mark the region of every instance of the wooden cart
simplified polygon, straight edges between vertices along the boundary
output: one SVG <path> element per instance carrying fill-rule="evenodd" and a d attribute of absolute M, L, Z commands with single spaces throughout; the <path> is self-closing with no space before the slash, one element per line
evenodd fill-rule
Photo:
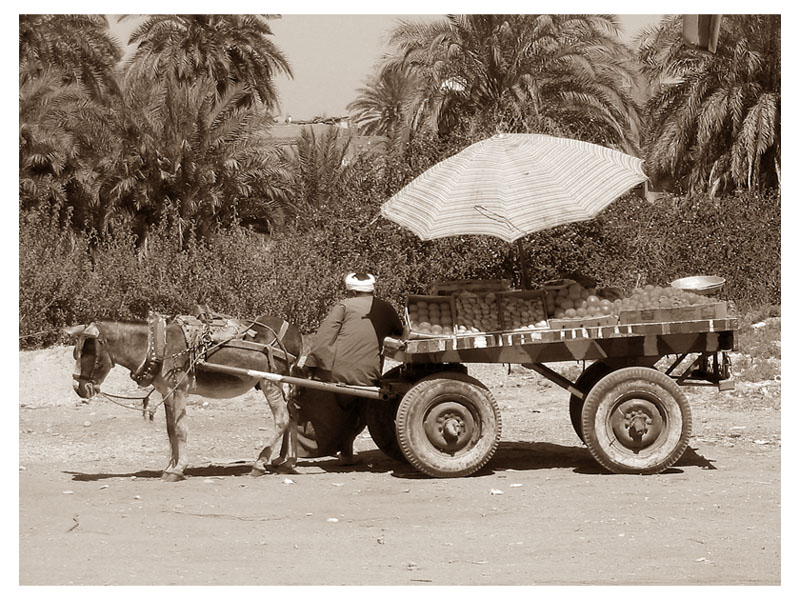
<path fill-rule="evenodd" d="M 501 436 L 501 414 L 491 391 L 479 381 L 468 375 L 466 365 L 473 363 L 518 364 L 535 371 L 570 392 L 569 411 L 573 427 L 600 465 L 615 473 L 659 473 L 674 464 L 686 450 L 691 432 L 691 411 L 681 385 L 715 385 L 721 390 L 732 389 L 727 352 L 734 349 L 737 321 L 733 317 L 693 321 L 620 325 L 586 328 L 503 333 L 410 340 L 402 344 L 388 344 L 387 355 L 403 364 L 386 373 L 382 381 L 380 399 L 368 403 L 368 428 L 376 444 L 389 455 L 406 460 L 417 469 L 434 477 L 455 477 L 469 475 L 484 466 L 494 454 Z M 547 365 L 547 363 L 582 362 L 584 370 L 574 383 Z"/>

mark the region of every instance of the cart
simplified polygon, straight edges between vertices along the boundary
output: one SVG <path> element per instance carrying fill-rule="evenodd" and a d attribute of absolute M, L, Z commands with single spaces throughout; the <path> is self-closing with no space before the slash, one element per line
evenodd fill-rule
<path fill-rule="evenodd" d="M 511 332 L 385 341 L 385 355 L 401 363 L 383 375 L 379 387 L 350 386 L 215 365 L 216 369 L 262 377 L 275 382 L 310 387 L 367 398 L 366 413 L 367 427 L 376 445 L 389 456 L 406 461 L 420 471 L 434 477 L 459 477 L 473 474 L 491 460 L 501 436 L 501 411 L 490 389 L 467 373 L 468 363 L 516 364 L 535 371 L 569 392 L 569 413 L 574 430 L 600 465 L 614 473 L 654 474 L 666 470 L 680 458 L 688 446 L 692 422 L 690 406 L 681 386 L 693 385 L 716 386 L 720 391 L 733 389 L 728 352 L 734 350 L 737 319 L 727 317 L 698 320 Z M 584 364 L 584 370 L 574 383 L 547 364 L 577 362 Z"/>

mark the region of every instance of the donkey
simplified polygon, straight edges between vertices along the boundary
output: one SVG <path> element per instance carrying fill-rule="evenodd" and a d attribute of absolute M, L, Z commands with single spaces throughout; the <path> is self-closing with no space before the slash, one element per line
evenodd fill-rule
<path fill-rule="evenodd" d="M 186 448 L 188 431 L 186 404 L 189 393 L 216 399 L 236 397 L 255 387 L 261 389 L 272 412 L 275 429 L 273 436 L 259 454 L 252 467 L 251 475 L 264 474 L 274 446 L 290 429 L 290 413 L 282 388 L 277 384 L 251 377 L 208 371 L 196 367 L 197 354 L 202 352 L 207 362 L 284 375 L 289 375 L 302 350 L 302 337 L 298 328 L 281 319 L 264 315 L 251 322 L 235 321 L 251 334 L 251 342 L 234 340 L 206 343 L 199 347 L 188 341 L 183 328 L 175 322 L 163 325 L 161 354 L 164 360 L 148 363 L 148 356 L 153 356 L 153 323 L 100 321 L 65 329 L 66 334 L 78 337 L 74 353 L 76 361 L 73 388 L 80 397 L 88 399 L 100 393 L 100 386 L 112 368 L 117 365 L 128 368 L 135 380 L 143 365 L 148 364 L 148 381 L 163 398 L 166 416 L 166 426 L 171 450 L 169 463 L 162 473 L 162 479 L 171 482 L 182 480 L 188 463 Z M 273 465 L 293 471 L 296 458 L 292 444 L 284 443 Z"/>

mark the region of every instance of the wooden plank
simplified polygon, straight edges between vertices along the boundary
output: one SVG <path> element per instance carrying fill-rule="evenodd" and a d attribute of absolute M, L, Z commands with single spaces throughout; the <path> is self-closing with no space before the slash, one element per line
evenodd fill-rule
<path fill-rule="evenodd" d="M 688 351 L 709 351 L 723 343 L 726 349 L 731 349 L 738 324 L 736 319 L 726 318 L 702 321 L 621 325 L 601 328 L 532 331 L 411 340 L 406 341 L 404 348 L 394 353 L 402 352 L 403 360 L 417 362 L 428 360 L 439 363 L 446 354 L 448 362 L 463 357 L 473 362 L 475 357 L 488 357 L 487 362 L 513 362 L 521 359 L 525 362 L 548 362 L 566 357 L 562 360 L 572 360 L 573 354 L 567 343 L 573 344 L 580 355 L 588 353 L 584 358 L 599 358 L 619 356 L 639 356 L 676 353 Z M 573 343 L 589 341 L 587 345 Z M 533 354 L 537 359 L 530 359 Z"/>

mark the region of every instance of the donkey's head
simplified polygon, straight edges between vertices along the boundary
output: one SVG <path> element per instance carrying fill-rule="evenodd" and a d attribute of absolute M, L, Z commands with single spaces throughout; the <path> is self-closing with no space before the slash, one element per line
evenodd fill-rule
<path fill-rule="evenodd" d="M 73 353 L 76 363 L 73 378 L 73 390 L 82 398 L 91 398 L 100 392 L 100 386 L 115 363 L 110 353 L 106 340 L 101 331 L 95 323 L 72 327 L 64 330 L 67 335 L 78 337 Z"/>

